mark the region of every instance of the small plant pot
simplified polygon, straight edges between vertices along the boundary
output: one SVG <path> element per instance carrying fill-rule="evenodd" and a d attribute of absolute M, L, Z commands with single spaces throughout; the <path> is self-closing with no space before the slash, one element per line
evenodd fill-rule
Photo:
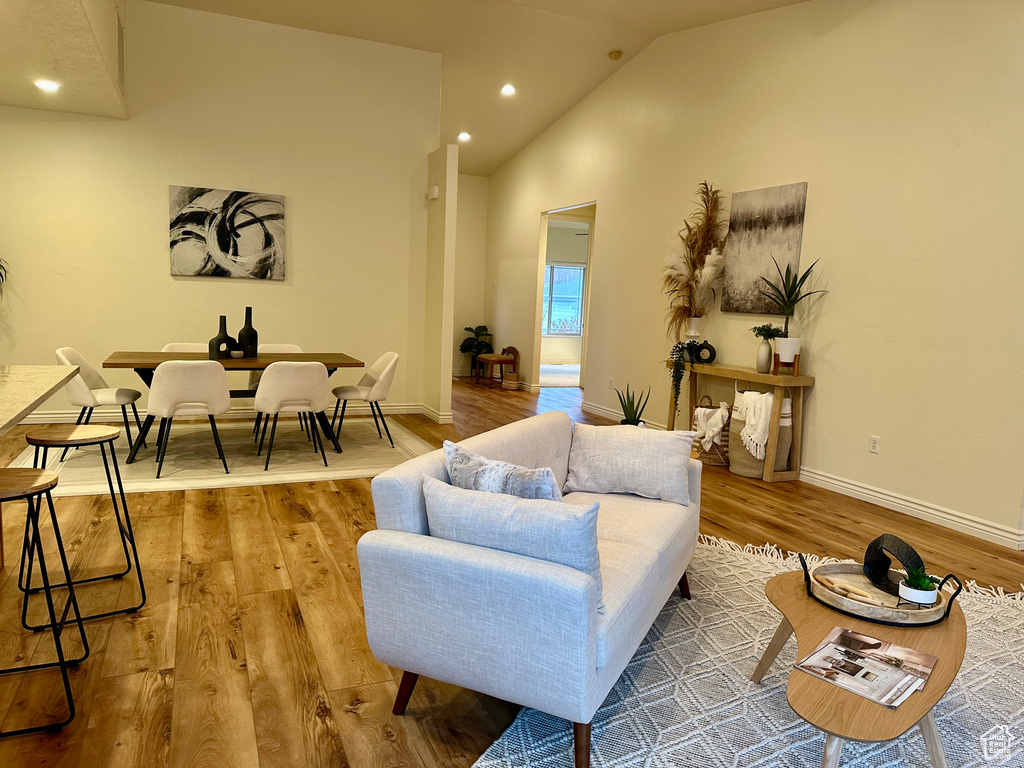
<path fill-rule="evenodd" d="M 938 589 L 925 590 L 915 589 L 906 585 L 904 581 L 900 581 L 898 587 L 899 591 L 899 595 L 903 600 L 921 605 L 932 605 L 938 601 Z"/>
<path fill-rule="evenodd" d="M 799 353 L 801 348 L 801 338 L 777 338 L 775 341 L 775 351 L 779 357 L 780 363 L 787 364 L 792 364 Z"/>
<path fill-rule="evenodd" d="M 646 426 L 644 420 L 636 421 L 629 421 L 625 419 L 620 420 L 620 425 L 630 425 L 637 426 L 642 428 Z"/>

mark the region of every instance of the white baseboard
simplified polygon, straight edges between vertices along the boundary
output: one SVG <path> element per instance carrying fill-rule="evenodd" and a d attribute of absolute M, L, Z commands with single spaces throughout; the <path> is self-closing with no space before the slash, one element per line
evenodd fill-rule
<path fill-rule="evenodd" d="M 74 423 L 78 418 L 81 409 L 46 410 L 38 410 L 25 417 L 20 423 L 26 425 L 64 423 Z M 119 406 L 104 406 L 95 409 L 90 420 L 95 423 L 110 423 L 119 424 L 123 421 Z M 380 404 L 384 414 L 418 414 L 425 413 L 423 406 L 419 404 L 403 403 L 388 403 L 386 401 Z M 233 420 L 252 419 L 256 416 L 252 405 L 233 404 L 231 410 L 217 419 Z M 346 408 L 346 415 L 365 416 L 371 415 L 368 403 L 353 403 Z M 134 419 L 129 408 L 129 420 L 134 430 Z M 333 415 L 333 403 L 327 412 L 329 417 Z M 140 417 L 145 418 L 145 411 L 140 411 Z M 450 415 L 447 423 L 451 423 Z"/>
<path fill-rule="evenodd" d="M 521 380 L 519 384 L 519 390 L 535 394 L 539 393 L 541 389 L 540 385 L 536 384 L 532 384 Z"/>
<path fill-rule="evenodd" d="M 958 531 L 994 543 L 1016 550 L 1024 550 L 1024 531 L 977 518 L 960 512 L 816 470 L 801 467 L 800 479 L 810 484 L 856 498 Z"/>
<path fill-rule="evenodd" d="M 617 423 L 622 420 L 622 414 L 620 410 L 604 407 L 584 400 L 581 405 L 582 411 L 610 419 Z M 647 427 L 654 429 L 663 431 L 667 429 L 667 425 L 655 422 L 644 420 Z"/>
<path fill-rule="evenodd" d="M 453 369 L 452 374 L 453 378 L 460 378 L 469 377 L 472 375 L 472 371 L 469 369 Z"/>
<path fill-rule="evenodd" d="M 441 424 L 453 424 L 453 416 L 452 412 L 440 412 L 423 403 L 416 412 L 421 413 L 429 418 L 436 423 Z"/>

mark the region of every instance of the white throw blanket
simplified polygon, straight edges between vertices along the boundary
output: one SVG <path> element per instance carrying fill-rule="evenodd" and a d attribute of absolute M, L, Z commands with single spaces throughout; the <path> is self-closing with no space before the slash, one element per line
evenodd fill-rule
<path fill-rule="evenodd" d="M 697 434 L 695 440 L 699 441 L 704 451 L 708 451 L 713 443 L 721 446 L 722 440 L 722 433 L 729 416 L 729 403 L 722 402 L 717 410 L 710 408 L 696 408 L 694 412 L 694 421 L 693 428 Z"/>
<path fill-rule="evenodd" d="M 764 460 L 769 432 L 771 415 L 773 404 L 773 393 L 760 393 L 749 391 L 744 392 L 738 414 L 739 418 L 744 419 L 745 425 L 741 433 L 742 442 L 749 452 L 758 460 Z"/>

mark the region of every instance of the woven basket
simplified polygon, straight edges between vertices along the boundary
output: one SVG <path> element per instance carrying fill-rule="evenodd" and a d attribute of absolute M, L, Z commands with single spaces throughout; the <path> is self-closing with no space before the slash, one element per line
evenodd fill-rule
<path fill-rule="evenodd" d="M 502 388 L 508 390 L 518 390 L 519 386 L 520 378 L 518 373 L 506 373 L 502 381 Z"/>
<path fill-rule="evenodd" d="M 729 419 L 728 417 L 721 436 L 721 445 L 712 443 L 711 448 L 705 451 L 699 441 L 694 441 L 694 447 L 697 451 L 696 458 L 704 464 L 714 466 L 729 466 L 729 425 L 731 414 Z M 700 400 L 696 409 L 706 408 L 710 410 L 719 410 L 713 406 L 713 402 L 709 395 L 703 395 Z M 708 402 L 707 406 L 703 406 L 705 398 Z M 696 430 L 696 419 L 692 428 Z"/>
<path fill-rule="evenodd" d="M 765 460 L 755 458 L 744 445 L 741 436 L 746 421 L 738 417 L 738 404 L 743 393 L 737 392 L 737 400 L 733 406 L 729 426 L 731 449 L 729 453 L 729 470 L 735 474 L 751 478 L 762 478 L 764 473 Z M 783 402 L 775 464 L 775 471 L 784 471 L 788 469 L 789 457 L 793 436 L 791 399 L 785 398 Z"/>

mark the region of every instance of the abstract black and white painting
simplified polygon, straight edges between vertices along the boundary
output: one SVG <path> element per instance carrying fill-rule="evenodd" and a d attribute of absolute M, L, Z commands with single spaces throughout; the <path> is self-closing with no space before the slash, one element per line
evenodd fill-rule
<path fill-rule="evenodd" d="M 170 186 L 170 250 L 171 274 L 177 276 L 202 276 L 283 280 L 285 276 L 285 213 L 283 196 L 249 192 L 180 186 Z"/>
<path fill-rule="evenodd" d="M 762 276 L 777 284 L 781 281 L 772 258 L 777 261 L 784 274 L 788 264 L 798 271 L 807 191 L 807 182 L 734 193 L 731 202 L 728 238 L 726 243 L 722 311 L 757 314 L 782 314 L 778 307 L 760 293 L 765 287 Z"/>

